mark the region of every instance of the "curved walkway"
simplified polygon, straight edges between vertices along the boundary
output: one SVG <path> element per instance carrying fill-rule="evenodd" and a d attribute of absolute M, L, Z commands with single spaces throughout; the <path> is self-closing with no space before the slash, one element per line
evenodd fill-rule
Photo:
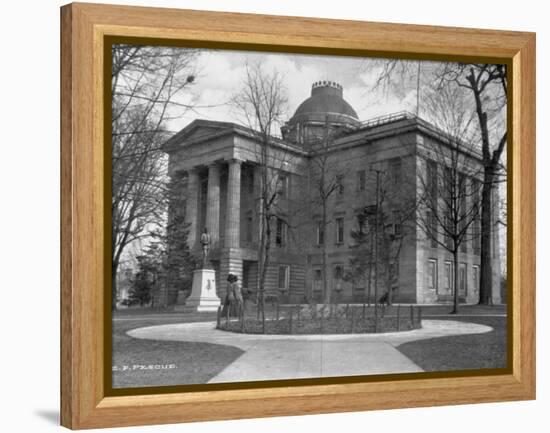
<path fill-rule="evenodd" d="M 130 330 L 127 334 L 135 338 L 170 341 L 186 341 L 205 342 L 235 346 L 246 352 L 208 382 L 211 383 L 344 376 L 416 372 L 423 371 L 420 367 L 398 351 L 395 346 L 412 341 L 439 337 L 490 332 L 493 328 L 477 324 L 444 320 L 423 320 L 421 329 L 391 333 L 377 334 L 303 335 L 261 335 L 233 333 L 215 329 L 215 322 L 207 322 L 161 325 Z"/>

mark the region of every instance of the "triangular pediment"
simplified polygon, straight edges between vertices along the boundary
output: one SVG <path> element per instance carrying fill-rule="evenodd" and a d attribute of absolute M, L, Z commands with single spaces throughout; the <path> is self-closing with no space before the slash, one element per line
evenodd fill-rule
<path fill-rule="evenodd" d="M 167 151 L 176 147 L 184 146 L 188 143 L 196 142 L 233 131 L 235 125 L 225 122 L 220 122 L 204 120 L 193 120 L 189 125 L 188 125 L 168 140 L 163 147 Z"/>

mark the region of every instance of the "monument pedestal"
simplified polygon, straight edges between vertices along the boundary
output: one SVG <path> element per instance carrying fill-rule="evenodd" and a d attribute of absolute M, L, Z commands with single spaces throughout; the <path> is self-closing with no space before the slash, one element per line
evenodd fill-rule
<path fill-rule="evenodd" d="M 192 292 L 185 302 L 185 305 L 178 305 L 176 309 L 185 312 L 215 312 L 221 304 L 221 301 L 216 294 L 215 271 L 212 269 L 200 269 L 193 272 Z"/>

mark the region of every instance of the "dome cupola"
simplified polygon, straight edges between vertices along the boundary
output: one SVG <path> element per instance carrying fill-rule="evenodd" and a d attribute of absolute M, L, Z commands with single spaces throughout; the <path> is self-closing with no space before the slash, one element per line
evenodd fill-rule
<path fill-rule="evenodd" d="M 345 130 L 353 128 L 359 124 L 359 120 L 357 114 L 350 104 L 343 97 L 343 87 L 336 82 L 323 80 L 314 82 L 311 89 L 311 96 L 301 103 L 290 120 L 285 125 L 282 129 L 283 137 L 287 140 L 297 143 L 305 143 L 315 141 L 324 136 L 327 122 L 331 129 L 341 129 Z"/>

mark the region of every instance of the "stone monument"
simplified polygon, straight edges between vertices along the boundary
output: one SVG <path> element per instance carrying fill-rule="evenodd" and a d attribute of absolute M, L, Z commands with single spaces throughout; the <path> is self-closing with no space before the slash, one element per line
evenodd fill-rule
<path fill-rule="evenodd" d="M 221 304 L 221 302 L 216 292 L 215 271 L 211 266 L 209 258 L 211 238 L 206 227 L 205 227 L 200 240 L 202 247 L 202 263 L 201 268 L 194 271 L 193 275 L 192 290 L 190 295 L 186 300 L 182 311 L 191 312 L 199 312 L 216 311 Z"/>

